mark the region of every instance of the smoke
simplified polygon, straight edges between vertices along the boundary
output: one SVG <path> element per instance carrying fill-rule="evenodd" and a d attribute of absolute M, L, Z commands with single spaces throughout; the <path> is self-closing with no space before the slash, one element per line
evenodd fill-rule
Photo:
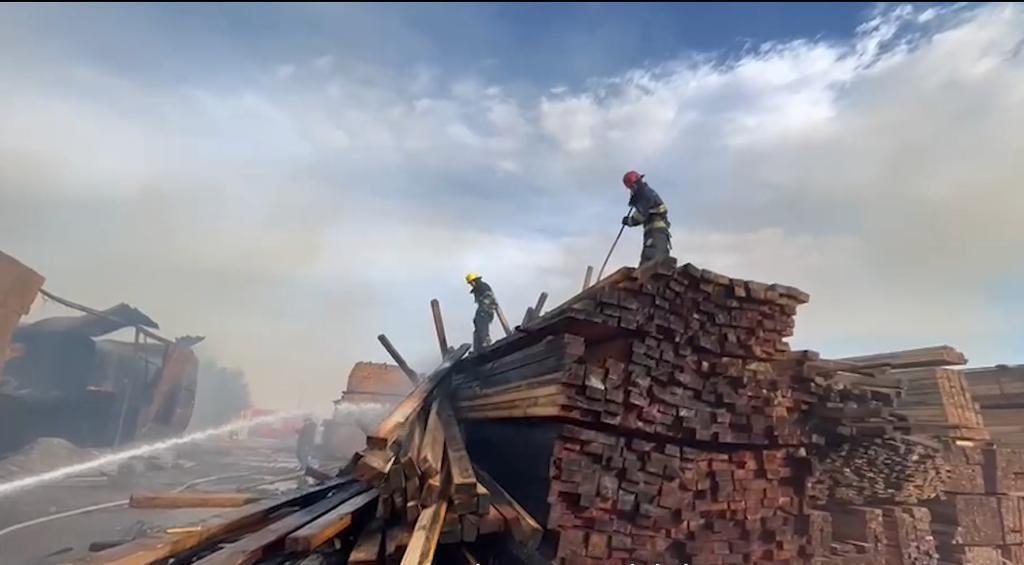
<path fill-rule="evenodd" d="M 221 366 L 214 360 L 206 358 L 202 360 L 199 366 L 196 401 L 190 425 L 191 429 L 202 429 L 225 424 L 235 419 L 252 406 L 249 387 L 244 371 L 240 369 Z"/>

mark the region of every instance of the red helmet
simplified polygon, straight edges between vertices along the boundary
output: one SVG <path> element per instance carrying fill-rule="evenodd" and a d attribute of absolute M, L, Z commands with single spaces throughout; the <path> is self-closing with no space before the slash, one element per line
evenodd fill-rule
<path fill-rule="evenodd" d="M 626 173 L 623 177 L 622 181 L 624 185 L 628 188 L 632 189 L 639 182 L 643 179 L 644 175 L 641 174 L 635 171 L 631 170 Z"/>

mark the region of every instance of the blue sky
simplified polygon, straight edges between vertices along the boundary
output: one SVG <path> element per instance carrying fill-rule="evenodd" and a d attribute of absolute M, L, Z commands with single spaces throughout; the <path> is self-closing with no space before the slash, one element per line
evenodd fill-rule
<path fill-rule="evenodd" d="M 626 169 L 641 169 L 670 205 L 676 256 L 728 274 L 801 286 L 813 296 L 798 318 L 794 344 L 835 356 L 942 343 L 958 346 L 978 364 L 1024 362 L 1024 303 L 1010 281 L 1021 281 L 1024 127 L 1024 12 L 1019 5 L 718 4 L 412 5 L 144 5 L 7 5 L 0 7 L 0 231 L 2 248 L 46 274 L 51 290 L 99 307 L 125 300 L 141 306 L 172 333 L 205 333 L 204 354 L 246 369 L 261 405 L 317 404 L 337 393 L 353 361 L 384 358 L 374 337 L 384 331 L 423 369 L 436 361 L 427 303 L 440 298 L 454 339 L 468 339 L 472 307 L 461 277 L 466 270 L 483 271 L 512 312 L 520 312 L 545 289 L 556 303 L 578 288 L 586 265 L 601 262 L 626 205 L 619 179 Z M 640 234 L 629 231 L 611 263 L 635 262 Z"/>

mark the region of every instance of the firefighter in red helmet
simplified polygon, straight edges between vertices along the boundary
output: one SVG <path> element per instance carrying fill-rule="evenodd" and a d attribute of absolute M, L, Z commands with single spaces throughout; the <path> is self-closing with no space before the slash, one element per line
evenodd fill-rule
<path fill-rule="evenodd" d="M 644 175 L 634 171 L 628 171 L 623 177 L 623 183 L 630 192 L 629 204 L 631 208 L 631 213 L 622 219 L 623 225 L 633 227 L 642 225 L 644 229 L 644 241 L 640 261 L 641 265 L 652 260 L 670 256 L 671 244 L 670 225 L 667 208 L 661 198 L 644 180 Z"/>

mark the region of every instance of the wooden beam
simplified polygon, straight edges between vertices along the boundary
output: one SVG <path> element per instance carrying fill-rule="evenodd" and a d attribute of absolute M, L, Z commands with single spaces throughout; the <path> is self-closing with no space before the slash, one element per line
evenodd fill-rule
<path fill-rule="evenodd" d="M 586 271 L 584 280 L 583 285 L 581 290 L 585 290 L 590 287 L 594 270 L 593 266 L 588 265 Z"/>
<path fill-rule="evenodd" d="M 444 431 L 446 452 L 451 470 L 452 484 L 452 495 L 457 505 L 472 502 L 474 507 L 477 490 L 477 479 L 456 418 L 450 404 L 445 397 L 437 401 L 439 418 Z"/>
<path fill-rule="evenodd" d="M 396 456 L 387 449 L 378 449 L 370 448 L 363 451 L 354 467 L 353 475 L 359 480 L 367 484 L 376 484 L 386 476 L 395 462 Z"/>
<path fill-rule="evenodd" d="M 522 321 L 521 326 L 524 326 L 530 322 L 534 317 L 534 309 L 532 306 L 527 308 Z"/>
<path fill-rule="evenodd" d="M 359 483 L 355 483 L 342 487 L 322 500 L 286 516 L 253 533 L 249 534 L 194 563 L 194 565 L 250 565 L 264 556 L 268 547 L 280 541 L 293 532 L 323 515 L 364 490 L 365 486 Z"/>
<path fill-rule="evenodd" d="M 861 365 L 879 366 L 886 365 L 895 369 L 937 367 L 966 364 L 967 360 L 963 353 L 950 346 L 943 345 L 930 347 L 843 358 L 840 361 Z"/>
<path fill-rule="evenodd" d="M 435 476 L 440 473 L 444 452 L 445 439 L 444 430 L 439 415 L 439 400 L 435 400 L 432 405 L 427 422 L 423 440 L 419 452 L 419 467 L 424 476 L 428 478 Z"/>
<path fill-rule="evenodd" d="M 353 515 L 368 504 L 376 499 L 379 493 L 376 489 L 370 489 L 349 499 L 327 513 L 288 536 L 285 541 L 285 548 L 287 552 L 310 552 L 348 528 L 352 524 Z"/>
<path fill-rule="evenodd" d="M 448 352 L 449 347 L 439 303 L 438 299 L 432 299 L 430 304 L 431 304 L 432 315 L 439 346 L 442 357 Z"/>
<path fill-rule="evenodd" d="M 244 493 L 220 492 L 139 492 L 132 494 L 129 500 L 129 506 L 133 508 L 238 508 L 262 499 L 262 497 Z"/>
<path fill-rule="evenodd" d="M 363 530 L 349 555 L 348 562 L 349 565 L 375 565 L 380 563 L 380 557 L 383 533 L 383 524 L 381 520 L 375 519 Z"/>
<path fill-rule="evenodd" d="M 431 373 L 418 383 L 416 387 L 378 426 L 372 435 L 367 435 L 367 446 L 372 449 L 385 449 L 391 445 L 399 434 L 418 413 L 426 399 L 434 389 L 446 376 L 454 363 L 466 355 L 471 346 L 467 344 L 463 344 L 445 356 L 443 362 Z"/>
<path fill-rule="evenodd" d="M 535 549 L 539 544 L 543 533 L 543 529 L 530 514 L 515 501 L 496 481 L 480 468 L 476 466 L 476 476 L 490 492 L 493 504 L 506 520 L 508 527 L 516 541 L 531 549 Z"/>
<path fill-rule="evenodd" d="M 379 341 L 399 367 L 411 382 L 415 384 L 419 383 L 419 376 L 407 363 L 390 341 L 384 333 L 377 336 Z"/>
<path fill-rule="evenodd" d="M 443 498 L 447 498 L 448 492 L 447 492 L 450 487 L 450 464 L 446 453 L 442 462 L 440 473 L 428 478 L 423 485 L 420 502 L 421 506 L 430 506 L 436 503 Z"/>
<path fill-rule="evenodd" d="M 74 563 L 82 565 L 139 565 L 152 563 L 221 539 L 230 534 L 257 526 L 274 513 L 286 507 L 306 504 L 352 480 L 345 478 L 300 492 L 261 501 L 243 507 L 218 514 L 172 533 L 163 532 L 151 534 L 133 541 L 83 558 Z"/>
<path fill-rule="evenodd" d="M 505 336 L 508 336 L 513 332 L 510 325 L 499 303 L 496 302 L 496 312 L 501 326 L 502 326 Z"/>
<path fill-rule="evenodd" d="M 533 316 L 538 317 L 541 315 L 547 299 L 548 297 L 548 292 L 541 292 L 535 305 L 533 308 Z"/>
<path fill-rule="evenodd" d="M 401 565 L 416 565 L 433 563 L 434 556 L 447 510 L 448 502 L 447 498 L 444 498 L 423 510 L 415 524 L 408 546 L 402 559 Z"/>

